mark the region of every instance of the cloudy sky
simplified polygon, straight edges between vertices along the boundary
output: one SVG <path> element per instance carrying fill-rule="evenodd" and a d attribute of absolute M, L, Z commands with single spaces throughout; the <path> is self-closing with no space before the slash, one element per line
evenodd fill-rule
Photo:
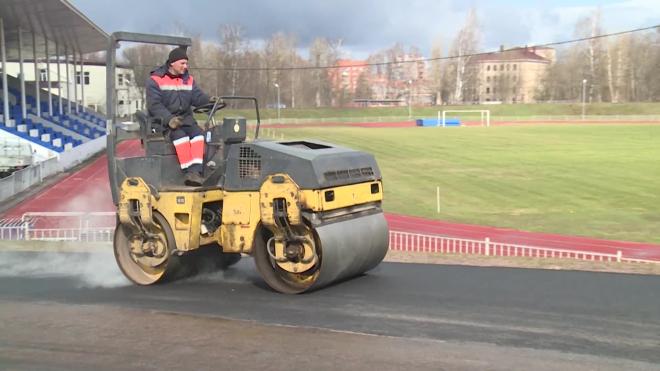
<path fill-rule="evenodd" d="M 341 38 L 348 53 L 345 57 L 363 58 L 370 53 L 391 46 L 397 42 L 418 47 L 428 56 L 434 40 L 439 38 L 447 47 L 463 22 L 470 7 L 476 8 L 480 24 L 482 51 L 495 50 L 501 45 L 507 46 L 548 43 L 572 38 L 576 21 L 600 7 L 602 14 L 602 22 L 606 32 L 614 32 L 660 24 L 660 7 L 657 0 L 512 0 L 508 1 L 462 0 L 266 0 L 115 0 L 109 1 L 87 0 L 69 0 L 79 9 L 106 32 L 125 31 L 172 34 L 181 23 L 194 34 L 201 34 L 205 40 L 216 40 L 220 24 L 241 24 L 247 37 L 256 43 L 279 31 L 296 34 L 302 50 L 316 37 Z"/>

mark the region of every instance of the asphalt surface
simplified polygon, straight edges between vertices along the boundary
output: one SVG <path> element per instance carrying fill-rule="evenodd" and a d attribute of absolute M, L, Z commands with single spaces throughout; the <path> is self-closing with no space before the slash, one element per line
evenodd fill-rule
<path fill-rule="evenodd" d="M 370 273 L 316 292 L 295 296 L 277 294 L 265 287 L 255 270 L 251 259 L 247 257 L 229 271 L 203 275 L 165 285 L 142 287 L 128 285 L 116 268 L 110 254 L 0 252 L 0 303 L 58 303 L 70 305 L 94 305 L 112 308 L 126 308 L 186 315 L 251 321 L 258 324 L 327 329 L 343 332 L 379 335 L 408 339 L 487 343 L 508 348 L 530 349 L 644 362 L 648 365 L 660 363 L 660 276 L 652 276 L 580 272 L 410 264 L 384 263 Z"/>

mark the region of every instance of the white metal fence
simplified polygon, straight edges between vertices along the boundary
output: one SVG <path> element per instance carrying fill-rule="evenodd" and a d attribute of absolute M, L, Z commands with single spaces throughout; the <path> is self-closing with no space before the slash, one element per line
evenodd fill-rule
<path fill-rule="evenodd" d="M 444 236 L 395 231 L 389 231 L 389 249 L 397 251 L 434 253 L 442 254 L 474 255 L 500 257 L 522 257 L 544 259 L 566 259 L 601 262 L 653 263 L 660 265 L 660 261 L 638 259 L 624 256 L 620 250 L 615 253 L 607 253 L 579 250 L 575 250 L 494 242 L 487 238 L 483 240 L 457 238 Z M 97 226 L 89 222 L 95 218 L 114 217 L 115 213 L 30 213 L 19 219 L 0 220 L 0 239 L 5 240 L 73 241 L 86 242 L 112 242 L 115 226 Z M 75 227 L 46 227 L 39 225 L 40 218 L 49 217 L 69 217 L 80 218 Z"/>
<path fill-rule="evenodd" d="M 655 263 L 660 264 L 660 261 L 648 260 L 625 257 L 619 249 L 615 254 L 579 250 L 575 250 L 494 242 L 487 238 L 483 240 L 468 239 L 394 231 L 390 231 L 389 240 L 389 246 L 391 250 L 415 252 L 425 252 L 443 254 L 453 254 L 512 257 L 567 259 L 608 262 Z"/>

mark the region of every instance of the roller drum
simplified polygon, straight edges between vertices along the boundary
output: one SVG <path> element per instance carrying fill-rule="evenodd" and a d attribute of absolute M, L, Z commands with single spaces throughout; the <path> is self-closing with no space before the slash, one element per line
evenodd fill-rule
<path fill-rule="evenodd" d="M 317 289 L 330 284 L 359 275 L 376 267 L 384 258 L 388 250 L 389 236 L 388 227 L 383 212 L 337 222 L 322 225 L 315 229 L 321 245 L 322 255 L 319 276 L 310 289 Z"/>

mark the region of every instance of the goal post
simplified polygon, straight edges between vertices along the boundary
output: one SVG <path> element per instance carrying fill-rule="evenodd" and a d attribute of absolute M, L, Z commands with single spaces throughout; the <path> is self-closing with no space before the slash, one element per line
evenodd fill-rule
<path fill-rule="evenodd" d="M 443 110 L 438 112 L 437 126 L 446 127 L 448 122 L 447 121 L 447 113 L 463 113 L 475 116 L 479 113 L 480 122 L 481 126 L 490 127 L 490 110 Z"/>

